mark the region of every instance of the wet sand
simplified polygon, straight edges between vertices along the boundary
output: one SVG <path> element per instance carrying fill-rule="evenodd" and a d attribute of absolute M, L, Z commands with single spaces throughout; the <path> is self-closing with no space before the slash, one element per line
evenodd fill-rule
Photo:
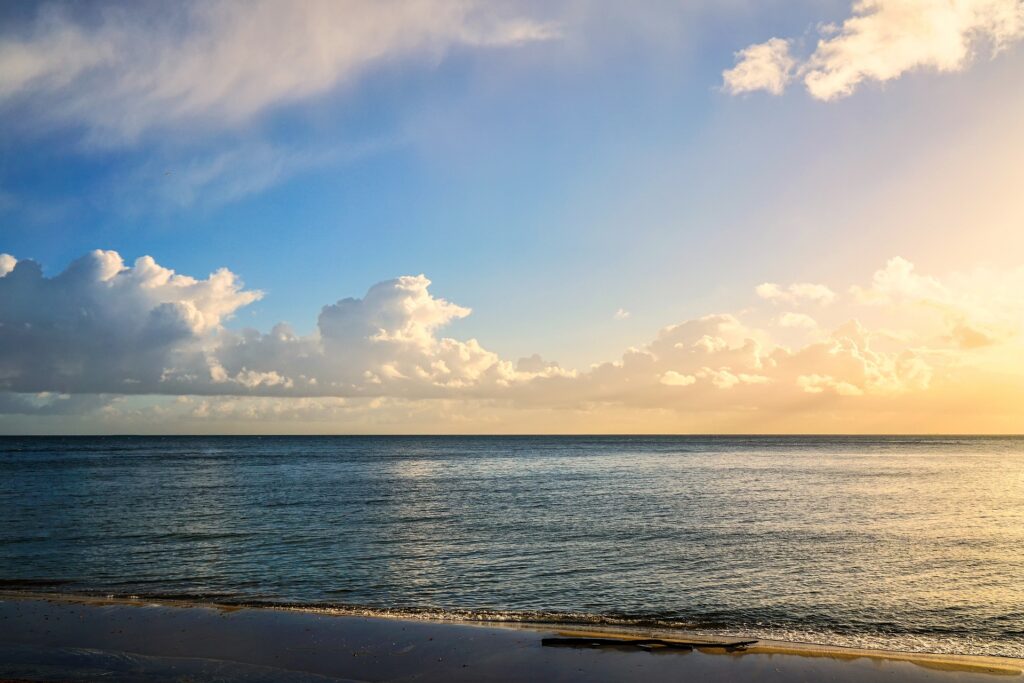
<path fill-rule="evenodd" d="M 308 681 L 643 681 L 647 683 L 662 681 L 994 681 L 1023 679 L 1024 660 L 898 653 L 762 641 L 742 652 L 698 647 L 692 651 L 664 648 L 648 650 L 631 647 L 545 647 L 541 639 L 559 637 L 637 638 L 652 635 L 693 641 L 690 635 L 543 626 L 452 623 L 334 615 L 291 610 L 223 607 L 180 603 L 41 596 L 0 593 L 0 680 L 69 681 L 183 681 L 187 680 Z"/>

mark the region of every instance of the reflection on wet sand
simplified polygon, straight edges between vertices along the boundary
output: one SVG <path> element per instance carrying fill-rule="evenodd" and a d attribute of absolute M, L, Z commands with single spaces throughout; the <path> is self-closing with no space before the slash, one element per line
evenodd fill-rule
<path fill-rule="evenodd" d="M 0 597 L 0 678 L 55 680 L 91 678 L 169 681 L 185 678 L 297 682 L 331 680 L 506 681 L 602 681 L 643 680 L 650 683 L 680 679 L 715 681 L 757 680 L 779 683 L 815 680 L 846 681 L 880 680 L 916 683 L 926 681 L 992 681 L 991 675 L 1021 677 L 1023 660 L 989 657 L 965 657 L 858 650 L 775 642 L 749 643 L 742 649 L 714 639 L 687 634 L 685 638 L 601 629 L 552 629 L 541 626 L 462 624 L 331 615 L 291 610 L 246 608 L 88 598 L 26 596 L 7 593 Z M 602 644 L 597 647 L 545 647 L 545 639 L 572 639 Z"/>

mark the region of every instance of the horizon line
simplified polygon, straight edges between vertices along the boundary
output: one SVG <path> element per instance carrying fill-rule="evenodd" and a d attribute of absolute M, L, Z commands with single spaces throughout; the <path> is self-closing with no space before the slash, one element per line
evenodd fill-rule
<path fill-rule="evenodd" d="M 454 438 L 458 437 L 481 438 L 510 438 L 519 437 L 528 438 L 551 437 L 573 438 L 616 437 L 655 437 L 678 438 L 684 437 L 715 438 L 816 437 L 847 438 L 910 437 L 921 438 L 1024 438 L 1024 433 L 933 433 L 919 432 L 837 433 L 804 432 L 776 433 L 624 433 L 385 433 L 321 433 L 311 434 L 277 433 L 252 434 L 240 433 L 78 433 L 52 434 L 39 433 L 23 434 L 0 434 L 0 438 L 53 438 L 86 437 L 218 437 L 278 438 L 285 437 L 310 438 L 367 438 Z"/>

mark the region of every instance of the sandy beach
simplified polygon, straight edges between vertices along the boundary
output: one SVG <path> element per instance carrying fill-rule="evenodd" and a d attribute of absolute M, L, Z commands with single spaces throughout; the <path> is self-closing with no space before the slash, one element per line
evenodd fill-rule
<path fill-rule="evenodd" d="M 173 681 L 196 680 L 313 681 L 332 680 L 357 681 L 743 681 L 988 681 L 1021 678 L 1024 661 L 1006 658 L 911 654 L 762 641 L 740 651 L 698 646 L 691 650 L 666 647 L 640 648 L 629 645 L 631 639 L 655 636 L 668 640 L 701 641 L 690 634 L 562 628 L 547 626 L 454 623 L 345 616 L 294 610 L 234 607 L 167 601 L 120 600 L 6 593 L 0 599 L 0 680 L 73 681 Z M 621 639 L 623 646 L 544 646 L 544 638 Z"/>

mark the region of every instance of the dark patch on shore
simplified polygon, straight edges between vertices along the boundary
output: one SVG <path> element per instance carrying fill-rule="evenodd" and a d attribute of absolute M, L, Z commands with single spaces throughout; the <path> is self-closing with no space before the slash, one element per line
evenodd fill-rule
<path fill-rule="evenodd" d="M 63 586 L 75 583 L 69 579 L 52 579 L 44 578 L 22 579 L 10 579 L 0 578 L 0 588 L 42 588 Z"/>

